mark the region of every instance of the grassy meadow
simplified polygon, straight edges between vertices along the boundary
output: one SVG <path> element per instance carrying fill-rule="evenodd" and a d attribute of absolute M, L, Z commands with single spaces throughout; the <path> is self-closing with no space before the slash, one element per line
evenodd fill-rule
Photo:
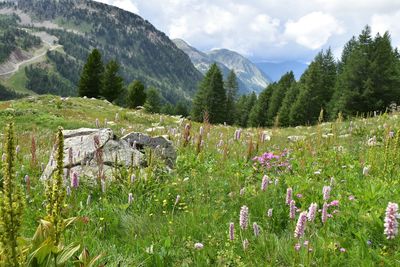
<path fill-rule="evenodd" d="M 146 168 L 133 170 L 137 178 L 132 183 L 127 170 L 120 170 L 126 176 L 107 177 L 105 194 L 94 187 L 83 177 L 79 178 L 79 187 L 66 196 L 63 217 L 80 217 L 77 221 L 63 233 L 63 243 L 77 242 L 88 249 L 92 256 L 102 254 L 98 264 L 105 263 L 109 266 L 400 266 L 400 237 L 388 240 L 384 234 L 385 211 L 389 202 L 400 203 L 399 163 L 400 157 L 400 119 L 397 111 L 365 119 L 341 120 L 330 123 L 322 122 L 316 126 L 308 127 L 261 129 L 241 129 L 229 126 L 192 123 L 177 117 L 147 114 L 141 111 L 123 109 L 100 100 L 76 98 L 61 99 L 53 96 L 42 96 L 0 103 L 0 133 L 4 133 L 6 123 L 15 122 L 16 141 L 20 148 L 16 161 L 17 180 L 23 185 L 26 201 L 23 218 L 22 236 L 32 238 L 40 219 L 46 215 L 44 185 L 40 180 L 41 164 L 47 165 L 58 125 L 68 129 L 95 127 L 96 118 L 102 127 L 110 127 L 120 136 L 131 131 L 147 132 L 152 135 L 168 135 L 177 148 L 178 156 L 175 167 L 171 171 L 160 160 L 152 159 Z M 313 203 L 318 205 L 314 222 L 306 219 L 304 235 L 294 237 L 299 216 Z M 191 123 L 190 140 L 185 144 L 185 125 Z M 287 204 L 287 189 L 292 188 L 292 201 L 292 206 Z M 248 207 L 248 217 L 240 219 L 240 213 L 244 206 Z M 26 184 L 24 178 L 28 174 L 30 178 L 30 189 Z M 328 217 L 322 220 L 324 202 Z M 131 204 L 127 203 L 130 192 L 134 198 Z M 37 158 L 36 162 L 32 162 L 32 150 Z M 323 188 L 329 186 L 330 192 L 323 193 Z M 230 223 L 233 223 L 234 233 L 230 233 Z M 32 149 L 32 138 L 35 138 L 35 149 Z M 71 261 L 65 266 L 74 266 Z"/>

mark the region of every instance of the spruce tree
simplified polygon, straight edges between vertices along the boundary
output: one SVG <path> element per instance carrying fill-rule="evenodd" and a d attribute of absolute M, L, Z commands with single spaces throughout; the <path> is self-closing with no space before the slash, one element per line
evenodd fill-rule
<path fill-rule="evenodd" d="M 80 79 L 78 88 L 79 96 L 84 97 L 82 96 L 93 97 L 97 97 L 100 95 L 100 91 L 102 87 L 104 68 L 100 51 L 98 49 L 94 49 L 88 57 L 87 61 L 83 68 Z"/>
<path fill-rule="evenodd" d="M 256 102 L 252 108 L 249 117 L 249 123 L 248 121 L 249 126 L 256 127 L 263 127 L 267 126 L 269 120 L 267 112 L 269 106 L 271 101 L 271 97 L 276 89 L 277 88 L 277 84 L 275 83 L 271 83 L 273 84 L 268 85 L 268 87 L 261 92 Z"/>
<path fill-rule="evenodd" d="M 232 69 L 229 74 L 225 83 L 226 93 L 227 93 L 226 102 L 226 113 L 227 117 L 226 118 L 226 122 L 229 124 L 233 124 L 236 116 L 236 104 L 238 92 L 238 88 L 239 88 L 236 74 Z"/>
<path fill-rule="evenodd" d="M 139 80 L 135 80 L 128 86 L 127 105 L 130 108 L 135 108 L 139 106 L 143 106 L 146 100 L 146 96 L 145 87 Z"/>
<path fill-rule="evenodd" d="M 278 113 L 280 107 L 288 89 L 292 86 L 292 84 L 296 82 L 294 75 L 292 71 L 291 71 L 283 75 L 277 84 L 273 89 L 270 99 L 270 103 L 264 106 L 268 106 L 267 112 L 267 120 L 266 122 L 268 126 L 269 126 L 273 125 L 275 118 Z"/>
<path fill-rule="evenodd" d="M 204 112 L 207 111 L 209 115 L 209 121 L 212 123 L 222 123 L 226 121 L 226 92 L 223 84 L 223 80 L 221 72 L 215 62 L 210 68 L 206 74 L 199 87 L 199 89 L 194 99 L 193 104 L 193 109 L 192 111 L 193 119 L 198 121 L 202 121 L 203 119 Z"/>
<path fill-rule="evenodd" d="M 119 68 L 119 64 L 114 60 L 112 60 L 106 65 L 103 77 L 101 95 L 109 101 L 112 102 L 117 99 L 120 94 L 122 93 L 123 89 L 123 79 L 122 77 L 118 75 Z"/>
<path fill-rule="evenodd" d="M 147 111 L 151 113 L 159 113 L 161 109 L 161 97 L 159 91 L 154 88 L 149 88 L 147 91 L 146 101 L 144 105 L 144 106 L 146 110 Z"/>
<path fill-rule="evenodd" d="M 290 119 L 290 113 L 291 107 L 296 100 L 298 96 L 299 90 L 299 86 L 297 83 L 293 83 L 286 93 L 281 106 L 278 113 L 279 117 L 279 121 L 281 126 L 290 126 L 292 125 L 292 121 Z"/>

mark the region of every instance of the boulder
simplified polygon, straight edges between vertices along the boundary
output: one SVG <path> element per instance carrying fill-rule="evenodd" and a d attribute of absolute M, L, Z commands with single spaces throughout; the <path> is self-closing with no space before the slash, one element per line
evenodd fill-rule
<path fill-rule="evenodd" d="M 173 167 L 176 160 L 177 156 L 175 149 L 171 141 L 164 136 L 160 136 L 152 137 L 142 133 L 134 132 L 121 137 L 121 139 L 126 141 L 132 146 L 136 145 L 136 148 L 144 153 L 146 148 L 153 149 L 158 156 L 165 160 L 168 166 Z"/>
<path fill-rule="evenodd" d="M 163 137 L 157 137 L 153 138 L 141 133 L 131 133 L 118 140 L 111 129 L 100 129 L 83 128 L 74 130 L 64 130 L 64 157 L 63 161 L 65 175 L 70 168 L 71 173 L 77 172 L 80 176 L 87 176 L 94 179 L 98 176 L 99 168 L 96 155 L 97 147 L 102 151 L 103 165 L 103 172 L 106 177 L 112 177 L 112 171 L 116 163 L 120 166 L 130 167 L 131 166 L 144 166 L 146 163 L 143 147 L 148 147 L 155 150 L 161 150 L 162 158 L 166 159 L 167 165 L 172 166 L 176 158 L 176 153 L 172 143 Z M 49 161 L 42 175 L 41 179 L 47 179 L 52 175 L 56 168 L 56 163 L 55 156 L 56 148 L 54 147 L 51 153 Z M 138 147 L 131 146 L 135 140 Z M 98 142 L 98 146 L 95 145 L 95 138 Z M 131 139 L 131 144 L 127 141 Z"/>

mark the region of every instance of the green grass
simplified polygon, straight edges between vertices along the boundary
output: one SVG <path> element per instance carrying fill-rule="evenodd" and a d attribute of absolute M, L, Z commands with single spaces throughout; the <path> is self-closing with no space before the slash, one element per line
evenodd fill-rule
<path fill-rule="evenodd" d="M 164 266 L 400 266 L 400 237 L 388 241 L 384 234 L 383 220 L 388 202 L 400 202 L 399 180 L 400 124 L 398 114 L 384 115 L 374 118 L 323 124 L 313 127 L 302 127 L 282 129 L 267 129 L 271 136 L 271 142 L 259 142 L 257 137 L 262 129 L 244 129 L 240 140 L 233 140 L 235 127 L 212 126 L 198 155 L 195 143 L 183 148 L 181 136 L 172 134 L 169 130 L 175 128 L 177 133 L 182 133 L 184 125 L 177 118 L 164 116 L 161 124 L 166 128 L 153 134 L 168 134 L 178 148 L 178 158 L 174 170 L 168 171 L 162 163 L 157 161 L 137 173 L 137 180 L 131 185 L 128 175 L 118 182 L 108 177 L 106 194 L 100 192 L 82 177 L 80 186 L 66 201 L 65 217 L 79 216 L 89 218 L 86 223 L 78 223 L 64 234 L 65 243 L 76 241 L 87 247 L 92 255 L 104 253 L 103 262 L 108 262 L 108 266 Z M 11 120 L 15 122 L 18 143 L 21 147 L 17 168 L 18 178 L 22 183 L 25 173 L 31 176 L 32 186 L 24 216 L 23 235 L 29 237 L 33 234 L 38 222 L 45 214 L 42 204 L 45 199 L 38 166 L 30 166 L 31 137 L 36 136 L 39 162 L 47 163 L 56 130 L 59 125 L 67 129 L 82 127 L 94 127 L 95 119 L 113 121 L 117 112 L 121 119 L 112 127 L 115 133 L 125 131 L 142 131 L 160 124 L 160 115 L 150 115 L 142 112 L 122 109 L 99 100 L 72 98 L 64 101 L 52 96 L 42 96 L 32 100 L 25 99 L 9 102 L 0 102 L 0 130 Z M 339 206 L 328 208 L 331 215 L 326 224 L 321 223 L 321 213 L 317 214 L 315 222 L 307 222 L 305 235 L 300 241 L 293 237 L 299 212 L 294 220 L 289 220 L 289 208 L 285 203 L 287 187 L 293 188 L 297 208 L 304 212 L 315 201 L 322 209 L 322 187 L 330 184 L 334 176 L 329 202 L 339 199 Z M 290 162 L 291 168 L 279 171 L 275 168 L 266 169 L 247 160 L 249 139 L 255 142 L 251 157 L 267 152 L 279 153 L 285 149 L 290 152 L 284 159 Z M 249 207 L 249 228 L 242 231 L 239 226 L 239 211 L 244 204 Z M 261 180 L 265 173 L 272 182 L 265 191 L 260 190 Z M 235 223 L 235 240 L 229 241 L 228 229 L 230 221 Z M 289 142 L 287 136 L 304 135 L 306 140 L 298 142 Z M 194 123 L 191 131 L 193 140 L 197 140 L 200 124 Z M 261 227 L 261 234 L 255 238 L 252 228 L 254 221 Z M 307 240 L 310 245 L 297 252 L 294 248 L 297 243 L 303 243 Z M 375 135 L 377 139 L 377 146 L 367 146 L 367 140 Z M 133 193 L 134 201 L 132 205 L 127 204 L 128 193 Z M 201 251 L 193 248 L 197 241 L 205 245 Z M 370 166 L 369 175 L 363 175 L 363 166 Z M 248 250 L 244 250 L 242 243 L 246 238 L 249 242 Z M 92 197 L 91 205 L 85 205 L 89 193 Z M 266 211 L 273 208 L 273 217 L 268 217 Z M 398 134 L 393 138 L 388 137 L 391 130 Z M 221 139 L 227 147 L 218 148 Z M 179 202 L 175 205 L 177 195 L 181 195 Z"/>
<path fill-rule="evenodd" d="M 25 74 L 25 71 L 23 67 L 20 68 L 20 69 L 9 78 L 5 80 L 2 80 L 2 82 L 6 87 L 11 88 L 15 91 L 21 93 L 25 94 L 34 95 L 35 93 L 30 90 L 26 89 L 26 86 L 27 78 Z"/>

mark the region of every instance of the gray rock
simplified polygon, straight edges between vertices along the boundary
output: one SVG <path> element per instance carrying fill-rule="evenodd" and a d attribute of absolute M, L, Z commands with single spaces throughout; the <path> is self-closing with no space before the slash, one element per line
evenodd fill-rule
<path fill-rule="evenodd" d="M 103 154 L 104 174 L 108 177 L 112 177 L 111 173 L 116 161 L 119 166 L 123 166 L 127 167 L 132 166 L 141 166 L 145 164 L 144 154 L 138 150 L 129 145 L 127 141 L 123 140 L 117 140 L 111 129 L 96 129 L 82 128 L 80 129 L 63 131 L 64 137 L 64 157 L 63 162 L 65 174 L 69 168 L 73 172 L 77 172 L 81 176 L 87 176 L 91 178 L 96 178 L 98 171 L 98 164 L 96 158 L 96 148 L 94 140 L 98 135 L 99 145 Z M 50 159 L 40 179 L 47 179 L 52 175 L 56 168 L 55 149 L 51 153 Z M 72 153 L 72 164 L 70 161 L 70 150 Z"/>
<path fill-rule="evenodd" d="M 171 141 L 164 137 L 165 136 L 160 136 L 152 137 L 142 133 L 134 132 L 121 137 L 121 140 L 126 140 L 131 146 L 136 143 L 137 148 L 144 152 L 145 148 L 149 148 L 154 150 L 158 156 L 165 160 L 169 167 L 173 167 L 176 160 L 177 156 L 175 149 Z"/>

